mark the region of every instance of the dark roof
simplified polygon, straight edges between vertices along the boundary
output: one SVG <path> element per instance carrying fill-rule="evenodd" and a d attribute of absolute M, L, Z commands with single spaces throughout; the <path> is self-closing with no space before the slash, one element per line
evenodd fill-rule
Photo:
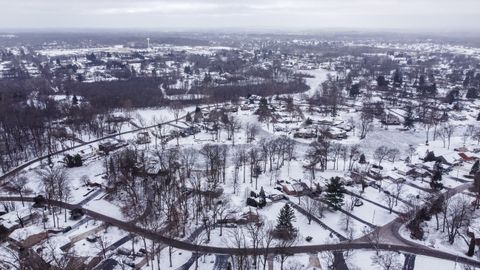
<path fill-rule="evenodd" d="M 118 261 L 109 258 L 101 262 L 98 266 L 93 269 L 97 270 L 114 270 L 117 265 L 119 265 Z"/>

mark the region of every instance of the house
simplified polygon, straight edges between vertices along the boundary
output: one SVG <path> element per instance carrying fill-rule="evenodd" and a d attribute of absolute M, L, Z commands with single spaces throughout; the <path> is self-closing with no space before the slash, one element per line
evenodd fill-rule
<path fill-rule="evenodd" d="M 27 208 L 21 208 L 21 209 L 13 211 L 11 211 L 5 214 L 0 217 L 0 225 L 6 228 L 7 230 L 12 231 L 16 229 L 24 226 L 24 224 L 31 220 L 32 220 L 38 216 L 38 213 L 35 211 L 31 211 Z"/>
<path fill-rule="evenodd" d="M 395 115 L 390 113 L 387 113 L 383 115 L 381 122 L 385 125 L 400 125 L 401 123 L 401 121 L 399 117 Z"/>
<path fill-rule="evenodd" d="M 309 187 L 304 183 L 299 181 L 291 184 L 288 183 L 282 184 L 282 188 L 283 192 L 287 194 L 287 195 L 298 196 L 304 195 L 310 191 Z"/>
<path fill-rule="evenodd" d="M 248 105 L 243 105 L 239 108 L 243 111 L 248 111 L 252 108 Z"/>
<path fill-rule="evenodd" d="M 238 218 L 235 221 L 236 224 L 240 225 L 244 225 L 250 223 L 256 223 L 260 222 L 260 218 L 259 215 L 253 212 L 249 211 L 249 212 L 243 214 Z"/>
<path fill-rule="evenodd" d="M 465 162 L 472 163 L 478 159 L 478 157 L 469 156 L 462 152 L 457 155 L 459 155 L 461 160 Z"/>
<path fill-rule="evenodd" d="M 326 136 L 331 139 L 345 139 L 348 137 L 346 131 L 342 129 L 334 127 L 330 127 L 325 133 L 325 137 Z"/>
<path fill-rule="evenodd" d="M 230 106 L 227 106 L 226 109 L 227 112 L 233 112 L 231 113 L 238 112 L 238 106 L 233 106 L 234 105 Z"/>
<path fill-rule="evenodd" d="M 317 137 L 317 133 L 315 129 L 307 128 L 303 128 L 294 133 L 293 137 L 295 138 L 299 138 L 308 139 L 315 138 Z"/>
<path fill-rule="evenodd" d="M 199 128 L 195 126 L 191 126 L 187 128 L 180 131 L 180 136 L 185 137 L 192 135 L 194 135 L 201 132 L 200 128 Z"/>
<path fill-rule="evenodd" d="M 106 140 L 105 142 L 98 145 L 98 148 L 100 152 L 107 154 L 112 151 L 119 149 L 127 145 L 127 144 L 125 141 L 113 139 L 108 139 L 110 140 Z"/>
<path fill-rule="evenodd" d="M 443 155 L 441 156 L 436 156 L 435 158 L 435 162 L 441 164 L 448 166 L 455 164 L 456 160 L 452 155 Z"/>
<path fill-rule="evenodd" d="M 382 180 L 383 178 L 383 176 L 381 172 L 379 171 L 381 170 L 371 169 L 367 172 L 367 176 L 371 177 L 373 179 L 378 180 Z"/>
<path fill-rule="evenodd" d="M 84 213 L 84 210 L 81 208 L 75 208 L 70 211 L 70 219 L 73 220 L 78 220 L 83 217 Z"/>
<path fill-rule="evenodd" d="M 146 144 L 151 142 L 151 138 L 149 133 L 145 131 L 146 132 L 141 132 L 137 134 L 136 143 L 139 144 Z"/>
<path fill-rule="evenodd" d="M 93 269 L 98 270 L 113 270 L 118 268 L 116 267 L 120 265 L 118 261 L 117 261 L 113 259 L 109 258 L 103 261 Z"/>
<path fill-rule="evenodd" d="M 412 168 L 406 172 L 406 175 L 411 177 L 415 179 L 418 178 L 424 178 L 431 177 L 432 175 L 431 173 L 424 169 L 420 168 Z"/>
<path fill-rule="evenodd" d="M 123 247 L 121 247 L 117 249 L 117 254 L 127 256 L 129 256 L 132 252 L 131 250 Z"/>
<path fill-rule="evenodd" d="M 259 215 L 251 211 L 249 211 L 242 214 L 234 216 L 231 216 L 221 219 L 218 220 L 218 223 L 223 224 L 228 224 L 228 223 L 240 225 L 244 225 L 250 223 L 259 223 L 260 219 Z"/>

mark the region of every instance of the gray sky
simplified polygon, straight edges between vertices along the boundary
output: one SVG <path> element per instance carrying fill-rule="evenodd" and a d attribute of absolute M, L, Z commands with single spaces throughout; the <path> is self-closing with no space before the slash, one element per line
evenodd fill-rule
<path fill-rule="evenodd" d="M 463 29 L 471 31 L 480 29 L 480 0 L 235 0 L 159 0 L 49 0 L 0 0 L 0 28 L 50 28 L 140 28 L 161 30 L 216 29 L 234 28 L 241 29 L 274 29 L 278 30 L 347 28 L 364 29 L 386 29 L 452 31 Z"/>

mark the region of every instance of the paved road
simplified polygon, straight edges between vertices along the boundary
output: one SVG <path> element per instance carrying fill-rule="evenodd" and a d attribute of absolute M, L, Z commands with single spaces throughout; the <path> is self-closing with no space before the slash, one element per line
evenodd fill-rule
<path fill-rule="evenodd" d="M 333 265 L 334 263 L 334 269 L 337 270 L 349 270 L 349 269 L 344 258 L 343 253 L 343 252 L 336 251 L 332 254 L 334 254 L 334 260 Z"/>
<path fill-rule="evenodd" d="M 192 255 L 187 262 L 178 268 L 177 270 L 189 270 L 191 267 L 200 256 L 202 256 L 201 254 L 197 253 L 192 253 Z"/>
<path fill-rule="evenodd" d="M 99 188 L 92 192 L 88 195 L 83 200 L 78 203 L 79 206 L 83 206 L 92 200 L 96 197 L 103 192 L 102 189 Z"/>
<path fill-rule="evenodd" d="M 142 228 L 131 223 L 116 219 L 88 209 L 83 209 L 86 215 L 98 220 L 109 223 L 133 234 L 139 235 L 176 248 L 195 252 L 215 254 L 234 255 L 252 255 L 257 253 L 282 254 L 286 252 L 290 254 L 309 253 L 317 252 L 350 250 L 361 249 L 377 249 L 389 251 L 393 251 L 428 256 L 470 265 L 476 267 L 480 267 L 480 261 L 452 254 L 424 246 L 413 246 L 394 244 L 390 242 L 382 242 L 378 243 L 368 242 L 356 242 L 316 245 L 306 245 L 294 246 L 287 248 L 271 247 L 267 250 L 260 249 L 244 248 L 239 249 L 234 248 L 200 245 L 171 238 L 150 230 Z M 53 200 L 46 200 L 46 202 L 52 205 L 70 210 L 77 208 L 79 206 Z M 21 201 L 20 196 L 1 196 L 0 201 Z M 27 197 L 23 200 L 30 202 L 34 201 L 34 197 Z M 458 191 L 464 191 L 459 188 Z M 453 189 L 446 193 L 450 193 Z"/>
<path fill-rule="evenodd" d="M 215 261 L 214 265 L 213 270 L 223 270 L 227 269 L 228 259 L 229 256 L 227 255 L 216 254 L 215 259 Z"/>
<path fill-rule="evenodd" d="M 370 227 L 371 228 L 376 228 L 377 226 L 356 216 L 351 213 L 347 211 L 346 211 L 340 207 L 337 207 L 333 205 L 327 201 L 323 199 L 316 197 L 311 197 L 312 199 L 317 200 L 323 203 L 344 214 L 349 216 L 354 219 Z"/>
<path fill-rule="evenodd" d="M 361 199 L 384 209 L 388 211 L 390 211 L 395 214 L 400 215 L 401 213 L 393 209 L 390 210 L 389 208 L 384 205 L 380 204 L 376 202 L 366 198 L 358 194 L 349 191 L 345 192 L 350 195 Z"/>
<path fill-rule="evenodd" d="M 78 222 L 71 226 L 72 230 L 74 230 L 78 228 L 89 221 L 93 219 L 90 217 L 86 217 L 82 219 Z"/>
<path fill-rule="evenodd" d="M 339 238 L 340 241 L 346 241 L 347 239 L 346 237 L 336 231 L 335 230 L 324 223 L 317 217 L 304 209 L 299 205 L 289 201 L 290 205 L 292 205 L 292 207 L 308 218 L 311 218 L 311 220 L 318 224 L 323 228 L 329 231 L 338 238 Z"/>
<path fill-rule="evenodd" d="M 134 235 L 130 233 L 131 234 L 129 234 L 125 236 L 113 243 L 111 245 L 106 248 L 106 250 L 111 251 L 109 250 L 114 250 L 120 247 L 121 246 L 134 238 Z"/>
<path fill-rule="evenodd" d="M 156 125 L 151 125 L 143 127 L 139 127 L 131 130 L 113 134 L 109 135 L 99 138 L 70 147 L 63 149 L 53 153 L 44 155 L 33 159 L 16 167 L 0 176 L 0 184 L 6 179 L 31 165 L 37 162 L 44 160 L 48 158 L 48 156 L 53 156 L 65 153 L 66 152 L 82 147 L 98 142 L 108 139 L 114 138 L 118 136 L 137 132 L 149 129 L 158 126 L 158 124 L 154 124 Z M 161 125 L 173 123 L 177 121 L 177 120 L 170 120 L 172 121 L 167 121 L 160 123 Z M 185 118 L 186 114 L 178 119 L 179 120 Z"/>
<path fill-rule="evenodd" d="M 379 188 L 379 192 L 381 192 L 387 195 L 388 196 L 398 200 L 399 201 L 407 205 L 411 206 L 411 203 L 406 200 L 405 200 L 400 197 L 397 198 L 387 190 L 380 186 Z M 417 186 L 408 181 L 404 183 L 406 184 L 413 187 L 417 187 L 417 189 L 419 189 L 423 191 L 425 191 L 423 188 Z M 373 180 L 368 183 L 370 184 L 374 183 L 378 180 Z M 433 191 L 429 190 L 431 191 L 426 191 L 431 193 Z"/>
<path fill-rule="evenodd" d="M 415 269 L 415 265 L 416 255 L 410 254 L 405 254 L 405 259 L 404 264 L 402 270 L 413 270 Z"/>
<path fill-rule="evenodd" d="M 190 269 L 190 268 L 201 255 L 202 254 L 196 253 L 192 253 L 192 255 L 190 259 L 176 270 L 186 270 Z M 185 241 L 190 242 L 194 242 L 194 240 L 205 230 L 205 226 L 201 226 L 197 228 L 185 239 Z"/>

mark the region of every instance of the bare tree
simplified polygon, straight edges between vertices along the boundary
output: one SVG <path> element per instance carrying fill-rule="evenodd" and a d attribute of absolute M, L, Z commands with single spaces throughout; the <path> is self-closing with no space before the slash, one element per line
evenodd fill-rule
<path fill-rule="evenodd" d="M 44 170 L 39 173 L 40 175 L 44 190 L 47 198 L 53 200 L 58 200 L 66 202 L 70 197 L 70 186 L 67 173 L 63 168 L 57 167 L 52 167 Z M 58 216 L 56 216 L 56 208 L 50 205 L 49 209 L 50 209 L 53 216 L 53 226 L 55 227 L 59 226 L 58 222 Z M 66 207 L 65 209 L 65 220 L 66 218 Z"/>
<path fill-rule="evenodd" d="M 103 235 L 98 236 L 96 241 L 95 244 L 96 246 L 100 251 L 102 255 L 103 259 L 105 259 L 107 258 L 106 254 L 107 250 L 107 248 L 110 244 L 110 242 L 106 234 L 101 234 Z"/>
<path fill-rule="evenodd" d="M 246 136 L 246 141 L 247 143 L 251 143 L 255 138 L 257 134 L 259 129 L 257 125 L 258 124 L 247 123 L 246 128 L 245 126 Z"/>
<path fill-rule="evenodd" d="M 326 139 L 325 139 L 318 142 L 318 141 L 311 143 L 309 148 L 307 151 L 306 156 L 305 156 L 308 161 L 306 168 L 310 169 L 312 174 L 313 179 L 315 179 L 315 169 L 317 165 L 320 165 L 320 170 L 325 170 L 327 167 L 328 156 L 330 145 L 330 141 Z"/>
<path fill-rule="evenodd" d="M 274 225 L 270 222 L 266 222 L 260 229 L 261 237 L 259 237 L 263 240 L 260 242 L 260 246 L 263 250 L 264 251 L 263 256 L 263 263 L 262 261 L 263 266 L 263 270 L 266 270 L 270 247 L 271 247 L 274 241 Z"/>
<path fill-rule="evenodd" d="M 399 198 L 402 193 L 403 189 L 405 185 L 405 181 L 401 179 L 397 180 L 396 180 L 394 184 L 394 190 L 392 194 L 395 198 L 395 206 L 399 205 L 398 204 Z"/>
<path fill-rule="evenodd" d="M 21 198 L 22 204 L 22 206 L 25 206 L 23 198 L 23 196 L 27 189 L 26 186 L 28 180 L 27 177 L 23 176 L 16 176 L 11 180 L 10 184 L 13 190 L 19 194 Z"/>
<path fill-rule="evenodd" d="M 228 231 L 229 236 L 227 245 L 234 248 L 241 250 L 247 248 L 247 239 L 245 233 L 242 228 L 238 227 Z M 237 256 L 233 256 L 232 265 L 233 263 L 233 269 L 245 269 L 245 268 L 248 263 L 248 256 L 244 255 L 235 255 Z"/>
<path fill-rule="evenodd" d="M 291 253 L 288 252 L 288 249 L 293 246 L 298 242 L 298 234 L 294 234 L 296 235 L 293 237 L 286 238 L 282 238 L 277 241 L 276 247 L 279 251 L 280 255 L 280 270 L 284 270 L 284 264 L 286 260 L 290 255 L 291 257 Z"/>
<path fill-rule="evenodd" d="M 450 148 L 451 138 L 454 133 L 457 127 L 449 123 L 442 127 L 444 133 L 447 138 L 448 144 L 448 149 Z"/>
<path fill-rule="evenodd" d="M 349 159 L 349 163 L 348 170 L 350 171 L 352 170 L 355 163 L 359 158 L 361 154 L 360 150 L 360 146 L 358 145 L 354 145 L 350 146 L 348 157 Z"/>
<path fill-rule="evenodd" d="M 378 161 L 378 165 L 380 166 L 382 161 L 387 157 L 389 153 L 389 149 L 385 146 L 379 146 L 374 152 L 374 158 Z"/>
<path fill-rule="evenodd" d="M 472 211 L 470 208 L 470 204 L 468 199 L 462 196 L 458 197 L 455 197 L 450 200 L 446 206 L 446 221 L 445 225 L 447 230 L 448 240 L 450 244 L 454 244 L 455 238 L 459 233 L 460 229 L 467 228 L 470 224 L 472 216 Z"/>
<path fill-rule="evenodd" d="M 251 246 L 250 246 L 253 250 L 253 264 L 256 269 L 258 266 L 258 256 L 260 255 L 259 250 L 260 247 L 263 240 L 262 238 L 266 235 L 262 233 L 262 229 L 260 228 L 264 225 L 260 222 L 256 222 L 254 223 L 250 223 L 246 225 L 246 227 L 249 237 L 251 244 Z"/>
<path fill-rule="evenodd" d="M 344 230 L 347 231 L 350 229 L 350 225 L 352 217 L 349 215 L 345 213 L 342 213 L 342 215 L 340 221 L 344 226 Z M 350 200 L 347 200 L 344 205 L 343 207 L 345 211 L 350 212 L 352 211 L 354 207 L 354 203 Z M 353 196 L 350 197 L 353 198 Z"/>
<path fill-rule="evenodd" d="M 234 116 L 230 116 L 226 124 L 227 132 L 227 138 L 228 140 L 232 140 L 232 145 L 235 145 L 235 139 L 236 133 L 240 130 L 241 126 L 241 122 L 235 117 Z"/>
<path fill-rule="evenodd" d="M 395 206 L 396 201 L 396 197 L 391 194 L 385 193 L 383 193 L 383 200 L 386 204 L 389 210 L 390 215 L 391 214 L 394 206 Z"/>
<path fill-rule="evenodd" d="M 400 154 L 400 150 L 397 148 L 391 148 L 388 150 L 387 157 L 392 163 L 394 163 L 396 159 Z"/>
<path fill-rule="evenodd" d="M 315 214 L 315 211 L 318 210 L 317 206 L 318 206 L 315 202 L 317 201 L 307 197 L 305 197 L 305 199 L 301 201 L 300 206 L 308 213 L 307 217 L 309 226 L 311 224 L 312 218 Z"/>
<path fill-rule="evenodd" d="M 402 269 L 402 265 L 399 259 L 399 253 L 395 252 L 386 251 L 382 251 L 372 256 L 372 263 L 379 266 L 384 270 L 398 270 Z"/>
<path fill-rule="evenodd" d="M 186 173 L 186 177 L 189 178 L 191 177 L 191 173 L 194 166 L 197 160 L 198 154 L 197 150 L 196 150 L 192 148 L 185 148 L 180 151 L 180 161 L 184 168 Z"/>
<path fill-rule="evenodd" d="M 179 119 L 180 114 L 183 110 L 183 105 L 179 102 L 172 102 L 174 103 L 170 104 L 170 108 L 174 116 L 175 122 L 177 123 Z"/>
<path fill-rule="evenodd" d="M 365 139 L 369 131 L 370 132 L 373 128 L 373 118 L 374 120 L 372 113 L 367 111 L 368 110 L 363 110 L 361 114 L 359 127 L 360 131 L 360 139 Z"/>

